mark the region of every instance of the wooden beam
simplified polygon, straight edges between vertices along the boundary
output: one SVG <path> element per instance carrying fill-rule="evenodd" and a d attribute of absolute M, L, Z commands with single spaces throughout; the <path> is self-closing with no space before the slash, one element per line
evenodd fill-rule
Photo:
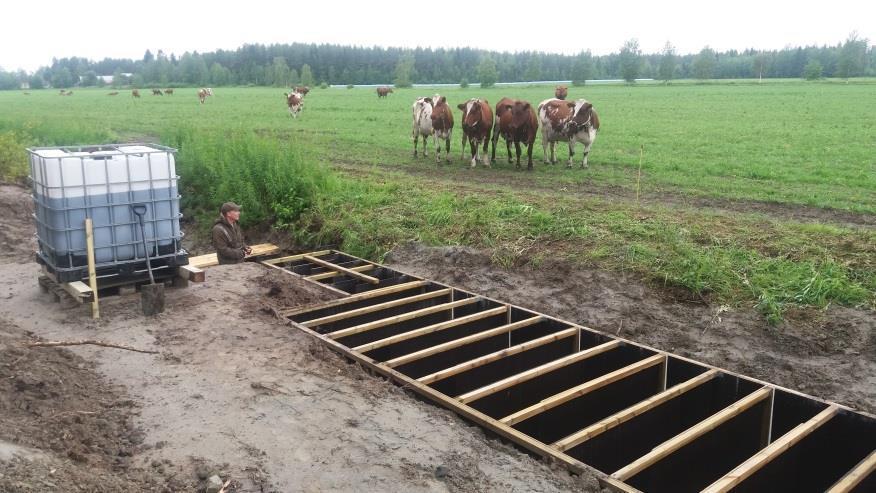
<path fill-rule="evenodd" d="M 519 328 L 530 326 L 542 321 L 545 318 L 541 316 L 537 316 L 491 329 L 430 347 L 425 349 L 401 356 L 385 362 L 386 365 L 392 368 L 426 357 L 492 337 L 511 332 Z"/>
<path fill-rule="evenodd" d="M 61 285 L 65 291 L 71 295 L 75 300 L 81 303 L 92 301 L 94 292 L 90 286 L 80 281 L 74 281 L 67 283 L 62 283 Z"/>
<path fill-rule="evenodd" d="M 876 471 L 876 449 L 865 458 L 833 485 L 828 489 L 826 493 L 849 493 L 862 481 L 868 477 Z"/>
<path fill-rule="evenodd" d="M 767 387 L 762 387 L 745 397 L 693 426 L 672 438 L 653 448 L 650 452 L 612 474 L 611 477 L 619 480 L 625 481 L 670 455 L 676 451 L 745 411 L 770 396 L 772 389 Z"/>
<path fill-rule="evenodd" d="M 453 291 L 449 288 L 418 294 L 411 296 L 381 303 L 362 307 L 310 320 L 298 322 L 307 327 L 315 327 L 321 325 L 380 311 L 408 304 L 440 297 L 451 296 Z"/>
<path fill-rule="evenodd" d="M 297 308 L 282 310 L 280 312 L 283 316 L 288 317 L 300 314 L 343 305 L 395 293 L 429 285 L 429 281 L 421 280 L 417 280 L 367 291 L 352 295 L 347 294 L 347 297 L 328 301 L 320 304 Z"/>
<path fill-rule="evenodd" d="M 189 265 L 179 266 L 178 275 L 187 281 L 196 282 L 205 282 L 205 272 L 203 269 Z"/>
<path fill-rule="evenodd" d="M 278 271 L 286 275 L 292 276 L 296 278 L 304 280 L 304 279 L 301 275 L 297 274 L 290 270 L 277 265 L 266 263 L 262 261 L 258 263 L 267 267 Z M 320 288 L 328 290 L 346 297 L 349 296 L 349 293 L 340 289 L 339 289 L 327 284 L 311 281 L 307 281 L 314 285 L 319 286 Z M 310 309 L 308 307 L 305 311 Z"/>
<path fill-rule="evenodd" d="M 470 304 L 481 301 L 481 297 L 471 297 L 465 299 L 433 306 L 407 313 L 382 319 L 326 334 L 326 336 L 332 339 L 337 339 L 383 327 L 385 326 L 410 320 L 431 314 Z"/>
<path fill-rule="evenodd" d="M 553 371 L 592 357 L 620 346 L 621 342 L 616 340 L 612 340 L 603 344 L 578 352 L 577 352 L 509 377 L 472 391 L 461 395 L 456 398 L 461 402 L 467 404 L 479 399 L 522 383 Z"/>
<path fill-rule="evenodd" d="M 265 260 L 264 263 L 268 263 L 273 265 L 300 260 L 309 255 L 314 257 L 323 256 L 332 253 L 332 250 L 321 250 L 323 251 L 318 251 L 288 256 L 272 259 Z"/>
<path fill-rule="evenodd" d="M 341 275 L 341 272 L 333 271 L 305 276 L 305 279 L 317 281 Z M 369 264 L 365 265 L 357 266 L 349 268 L 351 271 L 362 272 L 368 271 L 376 268 L 375 264 Z"/>
<path fill-rule="evenodd" d="M 574 337 L 578 329 L 570 328 L 498 351 L 473 359 L 422 377 L 417 380 L 421 383 L 426 384 L 430 384 L 501 359 L 569 337 Z"/>
<path fill-rule="evenodd" d="M 99 319 L 99 301 L 95 262 L 94 240 L 93 229 L 93 223 L 92 218 L 88 217 L 85 220 L 86 242 L 87 258 L 89 282 L 89 289 L 93 297 L 92 304 L 92 319 Z"/>
<path fill-rule="evenodd" d="M 351 277 L 373 284 L 380 284 L 380 279 L 340 266 L 330 262 L 319 259 L 309 255 L 307 255 L 302 258 L 307 261 L 339 272 Z"/>
<path fill-rule="evenodd" d="M 838 407 L 830 406 L 807 421 L 798 425 L 768 446 L 764 448 L 722 477 L 704 489 L 701 493 L 725 493 L 741 483 L 747 478 L 768 464 L 774 459 L 786 451 L 834 417 L 838 412 Z"/>
<path fill-rule="evenodd" d="M 501 306 L 458 318 L 405 332 L 363 345 L 352 348 L 353 351 L 366 352 L 407 340 L 443 330 L 504 313 L 508 310 L 507 306 Z"/>
<path fill-rule="evenodd" d="M 505 417 L 500 420 L 504 424 L 511 426 L 570 401 L 599 389 L 644 370 L 665 362 L 667 356 L 663 354 L 657 354 L 650 357 L 583 383 L 545 399 L 533 405 Z"/>
<path fill-rule="evenodd" d="M 649 411 L 670 400 L 687 392 L 712 379 L 719 374 L 718 370 L 712 369 L 704 373 L 674 386 L 673 387 L 603 419 L 556 442 L 554 446 L 562 451 L 571 449 L 600 434 Z"/>
<path fill-rule="evenodd" d="M 203 268 L 218 265 L 218 259 L 216 253 L 213 253 L 189 258 L 189 265 L 199 268 Z M 267 255 L 274 254 L 280 250 L 278 246 L 268 243 L 251 246 L 252 250 L 251 254 L 246 258 L 250 258 Z"/>

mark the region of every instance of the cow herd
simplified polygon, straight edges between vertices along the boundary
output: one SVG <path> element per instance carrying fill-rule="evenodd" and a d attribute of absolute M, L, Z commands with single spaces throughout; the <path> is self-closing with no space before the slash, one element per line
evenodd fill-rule
<path fill-rule="evenodd" d="M 568 92 L 566 86 L 557 86 L 554 97 L 543 101 L 535 108 L 527 101 L 503 97 L 495 106 L 495 112 L 486 99 L 472 98 L 456 106 L 461 111 L 462 143 L 462 156 L 465 160 L 466 145 L 470 147 L 471 157 L 470 166 L 475 167 L 479 161 L 486 166 L 490 166 L 489 146 L 492 141 L 492 161 L 496 160 L 496 148 L 500 135 L 505 141 L 509 164 L 513 163 L 511 149 L 513 143 L 516 153 L 516 167 L 520 167 L 521 145 L 526 146 L 528 170 L 533 168 L 532 156 L 533 146 L 540 126 L 545 164 L 556 164 L 555 147 L 556 142 L 567 142 L 569 150 L 568 167 L 572 167 L 576 144 L 580 141 L 584 146 L 581 164 L 582 168 L 588 167 L 588 156 L 600 125 L 599 118 L 591 103 L 584 99 L 565 101 Z M 414 157 L 418 156 L 420 137 L 423 142 L 423 155 L 427 156 L 428 137 L 433 136 L 436 149 L 436 162 L 440 162 L 441 140 L 445 141 L 445 159 L 449 163 L 451 133 L 454 125 L 453 116 L 445 97 L 437 95 L 418 98 L 413 104 L 412 138 L 414 145 Z"/>

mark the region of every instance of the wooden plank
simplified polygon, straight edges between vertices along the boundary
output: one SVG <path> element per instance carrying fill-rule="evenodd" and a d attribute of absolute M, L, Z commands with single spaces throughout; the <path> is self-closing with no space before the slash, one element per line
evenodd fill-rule
<path fill-rule="evenodd" d="M 578 329 L 570 328 L 545 336 L 476 358 L 422 377 L 417 380 L 424 384 L 430 384 L 469 370 L 473 369 L 504 358 L 513 355 L 551 343 L 564 338 L 575 336 Z"/>
<path fill-rule="evenodd" d="M 309 280 L 316 281 L 322 280 L 340 275 L 342 274 L 336 271 L 330 271 L 332 272 L 327 272 L 305 276 L 304 278 Z M 351 267 L 350 270 L 358 272 L 363 272 L 375 269 L 377 267 L 371 263 L 366 265 Z"/>
<path fill-rule="evenodd" d="M 280 266 L 264 263 L 266 262 L 259 262 L 260 264 L 265 266 L 276 270 L 286 275 L 292 276 L 303 280 L 302 276 Z M 344 296 L 349 296 L 349 293 L 340 289 L 334 287 L 327 284 L 317 282 L 307 281 L 314 285 L 318 286 L 323 289 L 325 289 Z"/>
<path fill-rule="evenodd" d="M 283 316 L 288 317 L 305 313 L 343 305 L 395 293 L 429 285 L 429 281 L 421 280 L 417 280 L 367 291 L 352 295 L 347 294 L 347 297 L 329 301 L 315 305 L 299 308 L 284 310 L 279 311 Z"/>
<path fill-rule="evenodd" d="M 505 417 L 499 420 L 503 423 L 511 426 L 558 406 L 599 389 L 644 370 L 665 362 L 666 358 L 665 354 L 658 354 L 650 357 L 581 384 L 542 400 L 540 402 Z"/>
<path fill-rule="evenodd" d="M 196 282 L 205 282 L 205 272 L 203 269 L 189 265 L 179 266 L 179 277 L 181 277 L 187 281 Z"/>
<path fill-rule="evenodd" d="M 650 452 L 612 474 L 613 478 L 625 481 L 658 462 L 664 458 L 709 432 L 770 396 L 772 389 L 767 387 L 763 387 L 707 418 L 681 433 L 657 446 Z"/>
<path fill-rule="evenodd" d="M 465 299 L 433 306 L 407 313 L 382 319 L 326 334 L 330 339 L 337 339 L 364 332 L 396 323 L 407 321 L 427 315 L 474 303 L 482 300 L 478 296 Z"/>
<path fill-rule="evenodd" d="M 464 394 L 457 397 L 462 403 L 467 404 L 479 399 L 508 388 L 564 367 L 589 358 L 618 347 L 622 344 L 620 341 L 613 340 L 602 344 L 564 357 L 525 371 Z"/>
<path fill-rule="evenodd" d="M 64 290 L 71 295 L 74 299 L 80 303 L 92 301 L 94 292 L 90 286 L 80 281 L 75 281 L 61 284 Z"/>
<path fill-rule="evenodd" d="M 203 269 L 203 268 L 218 265 L 218 259 L 216 253 L 213 253 L 189 258 L 189 265 Z M 278 253 L 280 251 L 278 246 L 268 243 L 251 246 L 252 250 L 251 254 L 246 258 L 249 258 Z"/>
<path fill-rule="evenodd" d="M 541 316 L 536 316 L 530 318 L 498 327 L 440 344 L 386 361 L 385 364 L 392 368 L 429 356 L 499 335 L 511 332 L 519 328 L 530 326 L 542 321 L 545 318 Z"/>
<path fill-rule="evenodd" d="M 720 373 L 717 369 L 712 369 L 704 373 L 674 386 L 673 387 L 603 419 L 556 442 L 554 446 L 563 452 L 570 449 L 598 435 L 651 410 L 666 402 L 687 392 L 712 379 Z"/>
<path fill-rule="evenodd" d="M 346 268 L 330 262 L 319 259 L 309 255 L 307 255 L 302 258 L 307 261 L 342 273 L 348 276 L 373 284 L 380 284 L 380 279 Z"/>
<path fill-rule="evenodd" d="M 310 256 L 317 257 L 326 255 L 332 253 L 332 250 L 323 250 L 319 251 L 305 253 L 271 259 L 265 260 L 264 263 L 268 263 L 273 265 L 301 260 L 306 256 Z"/>
<path fill-rule="evenodd" d="M 838 407 L 830 406 L 807 421 L 800 424 L 761 450 L 728 473 L 704 489 L 701 493 L 725 493 L 741 483 L 747 478 L 768 464 L 774 459 L 792 447 L 834 417 L 838 412 Z"/>
<path fill-rule="evenodd" d="M 366 352 L 424 335 L 444 330 L 468 323 L 504 313 L 508 310 L 507 306 L 501 306 L 454 319 L 438 323 L 392 336 L 376 341 L 352 348 L 353 351 Z"/>
<path fill-rule="evenodd" d="M 826 493 L 849 493 L 862 481 L 868 477 L 876 471 L 876 449 L 865 458 L 833 485 L 828 489 Z"/>
<path fill-rule="evenodd" d="M 89 282 L 89 289 L 92 295 L 92 319 L 99 319 L 100 314 L 99 309 L 98 290 L 95 263 L 94 241 L 93 230 L 93 222 L 91 218 L 85 218 L 86 245 Z"/>
<path fill-rule="evenodd" d="M 367 306 L 322 317 L 310 320 L 298 322 L 303 325 L 310 328 L 325 324 L 376 312 L 395 307 L 439 297 L 451 296 L 452 291 L 449 287 L 430 292 L 423 293 L 407 297 Z"/>

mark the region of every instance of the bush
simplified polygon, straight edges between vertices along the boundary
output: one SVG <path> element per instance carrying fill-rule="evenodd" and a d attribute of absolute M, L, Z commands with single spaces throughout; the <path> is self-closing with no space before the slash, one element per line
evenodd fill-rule
<path fill-rule="evenodd" d="M 319 85 L 320 88 L 322 89 L 326 89 L 328 88 L 328 84 L 325 82 L 321 82 Z"/>
<path fill-rule="evenodd" d="M 353 84 L 349 84 L 345 87 L 347 87 L 347 89 L 353 89 L 354 87 L 354 85 Z"/>
<path fill-rule="evenodd" d="M 8 131 L 4 132 L 0 132 L 0 181 L 18 182 L 23 183 L 29 172 L 25 148 L 27 147 L 18 134 L 13 131 Z"/>
<path fill-rule="evenodd" d="M 463 78 L 460 83 L 460 87 L 464 89 L 469 87 L 469 82 L 467 78 Z"/>

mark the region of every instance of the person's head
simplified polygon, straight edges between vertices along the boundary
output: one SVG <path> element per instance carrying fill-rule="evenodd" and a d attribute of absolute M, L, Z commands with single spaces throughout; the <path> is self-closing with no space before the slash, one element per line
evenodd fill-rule
<path fill-rule="evenodd" d="M 227 202 L 221 205 L 220 214 L 229 222 L 233 224 L 239 220 L 240 214 L 240 206 L 233 202 Z"/>

